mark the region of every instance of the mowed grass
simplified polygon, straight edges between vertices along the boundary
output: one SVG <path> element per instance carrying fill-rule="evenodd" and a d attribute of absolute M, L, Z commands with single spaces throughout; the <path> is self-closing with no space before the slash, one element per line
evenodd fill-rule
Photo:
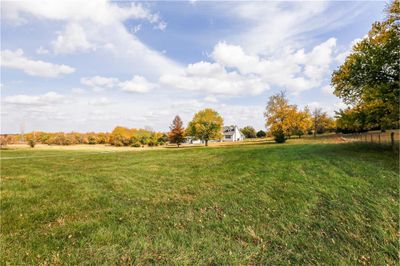
<path fill-rule="evenodd" d="M 399 194 L 398 153 L 352 144 L 307 144 L 285 145 L 263 144 L 213 148 L 189 148 L 134 152 L 120 152 L 96 154 L 73 151 L 18 150 L 2 151 L 1 172 L 1 265 L 76 264 L 84 265 L 175 264 L 359 264 L 394 264 L 398 263 Z M 8 159 L 18 157 L 34 156 L 35 157 Z"/>

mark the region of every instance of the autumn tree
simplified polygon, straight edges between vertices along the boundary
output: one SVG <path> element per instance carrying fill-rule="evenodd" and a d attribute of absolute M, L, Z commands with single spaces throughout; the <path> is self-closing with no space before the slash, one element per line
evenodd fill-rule
<path fill-rule="evenodd" d="M 223 125 L 223 118 L 215 111 L 213 109 L 207 108 L 196 113 L 193 118 L 189 124 L 187 130 L 187 135 L 189 135 L 199 139 L 205 142 L 205 146 L 208 146 L 208 141 L 212 139 L 221 139 L 221 129 Z"/>
<path fill-rule="evenodd" d="M 337 70 L 333 72 L 331 82 L 334 89 L 334 94 L 343 99 L 345 103 L 352 105 L 352 110 L 338 112 L 337 116 L 341 122 L 350 123 L 343 121 L 351 117 L 352 120 L 357 121 L 356 130 L 382 129 L 397 128 L 399 123 L 400 85 L 399 81 L 400 73 L 400 0 L 394 0 L 387 10 L 387 18 L 382 22 L 375 22 L 366 37 L 353 46 L 352 51 L 345 61 Z"/>
<path fill-rule="evenodd" d="M 297 111 L 295 108 L 295 112 L 291 111 L 290 123 L 291 123 L 290 127 L 291 133 L 292 135 L 296 135 L 300 138 L 302 137 L 301 136 L 306 134 L 306 133 L 312 126 L 312 120 L 310 112 L 307 106 L 306 108 L 305 106 L 304 110 Z"/>
<path fill-rule="evenodd" d="M 180 144 L 184 142 L 185 136 L 185 130 L 183 126 L 183 123 L 181 119 L 178 115 L 176 115 L 170 127 L 170 131 L 168 136 L 171 143 L 176 143 L 179 149 Z"/>
<path fill-rule="evenodd" d="M 0 135 L 0 149 L 7 147 L 7 146 L 9 143 L 9 139 L 7 135 Z"/>
<path fill-rule="evenodd" d="M 291 113 L 293 112 L 294 106 L 290 105 L 286 96 L 284 92 L 280 92 L 271 96 L 268 101 L 264 115 L 266 120 L 266 125 L 270 134 L 272 135 L 277 143 L 282 143 L 286 141 L 286 136 L 289 134 L 291 125 L 290 120 Z"/>
<path fill-rule="evenodd" d="M 319 134 L 324 133 L 328 131 L 332 131 L 334 130 L 336 126 L 335 124 L 335 120 L 327 115 L 326 111 L 325 113 L 321 108 L 315 108 L 312 113 L 312 125 L 314 137 L 315 137 L 317 133 Z"/>
<path fill-rule="evenodd" d="M 256 133 L 255 129 L 251 126 L 247 126 L 243 128 L 242 127 L 241 131 L 246 138 L 256 138 Z"/>

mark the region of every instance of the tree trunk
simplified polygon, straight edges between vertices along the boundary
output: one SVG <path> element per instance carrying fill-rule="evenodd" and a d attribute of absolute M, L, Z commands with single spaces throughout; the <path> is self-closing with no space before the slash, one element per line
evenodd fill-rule
<path fill-rule="evenodd" d="M 205 146 L 208 146 L 208 140 L 205 140 Z"/>
<path fill-rule="evenodd" d="M 177 145 L 179 149 L 180 145 L 180 144 L 178 143 Z"/>

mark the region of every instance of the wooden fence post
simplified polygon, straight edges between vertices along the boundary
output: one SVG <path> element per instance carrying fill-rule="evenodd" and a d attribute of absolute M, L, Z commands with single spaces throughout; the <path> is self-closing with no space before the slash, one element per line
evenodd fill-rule
<path fill-rule="evenodd" d="M 373 143 L 373 133 L 372 135 L 371 133 L 370 138 L 371 143 Z"/>
<path fill-rule="evenodd" d="M 378 137 L 378 141 L 380 145 L 381 143 L 381 136 L 379 132 Z"/>
<path fill-rule="evenodd" d="M 391 132 L 391 136 L 390 134 L 391 138 L 391 145 L 393 150 L 395 150 L 394 137 L 394 132 Z"/>

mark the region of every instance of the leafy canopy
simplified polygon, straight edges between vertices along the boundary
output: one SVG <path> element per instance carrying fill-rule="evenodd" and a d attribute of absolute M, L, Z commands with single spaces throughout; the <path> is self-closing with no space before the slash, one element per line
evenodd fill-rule
<path fill-rule="evenodd" d="M 375 22 L 366 37 L 354 46 L 351 53 L 337 70 L 333 72 L 331 82 L 334 89 L 334 94 L 343 99 L 345 103 L 352 105 L 353 107 L 351 118 L 358 121 L 361 125 L 357 124 L 351 129 L 382 129 L 399 127 L 399 109 L 400 85 L 399 81 L 400 73 L 400 0 L 394 0 L 387 10 L 387 17 L 385 21 L 381 22 Z M 340 111 L 337 115 L 339 119 L 343 120 L 351 117 L 343 114 L 346 112 Z M 341 125 L 351 126 L 350 121 L 341 121 Z M 347 110 L 346 114 L 351 113 Z M 358 114 L 359 118 L 355 117 Z"/>
<path fill-rule="evenodd" d="M 243 128 L 242 127 L 241 131 L 246 138 L 256 138 L 256 132 L 254 128 L 250 126 L 247 126 Z"/>
<path fill-rule="evenodd" d="M 206 146 L 210 139 L 219 139 L 222 137 L 221 130 L 223 123 L 223 118 L 219 114 L 219 113 L 212 109 L 208 108 L 196 113 L 193 118 L 189 124 L 187 130 L 187 135 L 192 136 L 198 139 L 205 141 Z"/>

